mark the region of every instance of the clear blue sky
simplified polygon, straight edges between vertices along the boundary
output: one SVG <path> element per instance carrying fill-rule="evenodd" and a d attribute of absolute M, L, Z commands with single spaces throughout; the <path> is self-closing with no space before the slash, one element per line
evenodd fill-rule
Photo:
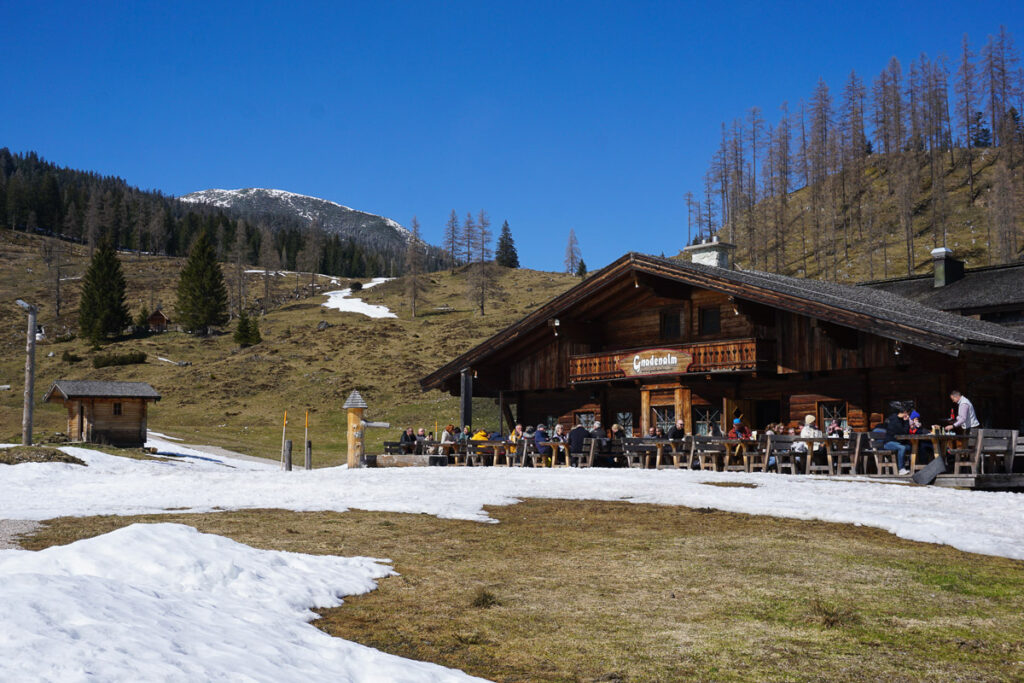
<path fill-rule="evenodd" d="M 18 152 L 33 150 L 58 164 L 122 177 L 133 185 L 177 195 L 208 188 L 271 187 L 317 196 L 408 223 L 417 214 L 427 240 L 439 243 L 447 213 L 488 210 L 496 229 L 508 219 L 524 266 L 560 270 L 569 228 L 576 229 L 587 265 L 599 268 L 628 250 L 674 254 L 686 240 L 685 191 L 698 191 L 721 126 L 758 105 L 772 121 L 780 104 L 806 98 L 820 76 L 837 92 L 852 68 L 869 84 L 893 54 L 905 64 L 922 52 L 956 55 L 964 31 L 977 49 L 1002 23 L 1024 43 L 1024 2 L 715 2 L 442 2 L 220 3 L 35 2 L 0 0 L 0 144 Z"/>

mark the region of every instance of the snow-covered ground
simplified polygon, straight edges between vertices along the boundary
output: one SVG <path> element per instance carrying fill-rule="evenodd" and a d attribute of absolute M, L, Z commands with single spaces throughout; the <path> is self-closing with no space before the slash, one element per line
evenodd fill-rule
<path fill-rule="evenodd" d="M 965 551 L 1024 559 L 1024 496 L 810 476 L 625 469 L 436 468 L 324 469 L 283 472 L 271 465 L 211 457 L 197 451 L 170 462 L 128 460 L 85 448 L 65 447 L 65 451 L 87 462 L 88 468 L 60 463 L 32 463 L 4 469 L 0 482 L 0 518 L 42 520 L 58 516 L 121 515 L 164 512 L 169 509 L 203 512 L 218 509 L 271 508 L 344 511 L 351 508 L 429 514 L 444 518 L 490 521 L 484 505 L 510 505 L 524 498 L 617 500 L 694 507 L 709 507 L 736 512 L 859 524 L 880 528 L 906 539 L 950 545 Z M 164 452 L 189 450 L 176 443 L 152 440 Z M 757 488 L 707 486 L 711 482 L 748 482 Z"/>
<path fill-rule="evenodd" d="M 309 608 L 341 605 L 343 596 L 365 593 L 377 587 L 374 580 L 394 573 L 384 560 L 322 556 L 260 550 L 178 524 L 136 524 L 101 536 L 37 552 L 0 550 L 0 676 L 5 681 L 309 681 L 479 681 L 452 669 L 391 655 L 323 633 L 308 622 L 317 617 Z"/>
<path fill-rule="evenodd" d="M 393 573 L 386 560 L 317 556 L 258 550 L 180 524 L 133 525 L 95 538 L 39 552 L 0 549 L 0 676 L 4 680 L 249 680 L 444 681 L 469 680 L 462 672 L 396 657 L 325 634 L 309 624 L 312 608 L 339 605 L 343 596 L 374 590 L 375 580 Z M 41 520 L 64 515 L 132 514 L 253 508 L 343 511 L 350 508 L 415 513 L 488 522 L 485 505 L 508 505 L 529 497 L 608 500 L 715 508 L 737 512 L 870 525 L 912 540 L 948 544 L 966 551 L 1024 559 L 1024 496 L 805 476 L 622 469 L 393 468 L 350 470 L 339 468 L 285 472 L 270 464 L 209 455 L 153 432 L 147 443 L 170 458 L 164 461 L 126 459 L 79 447 L 61 448 L 87 463 L 87 467 L 58 463 L 29 463 L 3 468 L 0 478 L 0 519 Z M 716 482 L 746 482 L 757 488 L 708 486 Z"/>
<path fill-rule="evenodd" d="M 324 292 L 328 300 L 321 305 L 328 308 L 346 312 L 360 313 L 372 318 L 394 318 L 398 317 L 386 306 L 369 304 L 358 298 L 351 298 L 351 287 L 339 290 Z M 363 284 L 363 291 L 387 281 L 392 278 L 381 278 L 373 278 L 369 283 Z"/>

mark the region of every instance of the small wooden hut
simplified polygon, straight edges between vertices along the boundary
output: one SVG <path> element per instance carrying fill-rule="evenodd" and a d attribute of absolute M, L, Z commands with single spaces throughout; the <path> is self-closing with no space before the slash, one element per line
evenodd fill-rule
<path fill-rule="evenodd" d="M 159 308 L 148 317 L 148 327 L 150 332 L 161 333 L 166 331 L 170 322 L 169 317 Z"/>
<path fill-rule="evenodd" d="M 161 397 L 149 384 L 142 382 L 95 381 L 66 380 L 55 381 L 44 397 L 45 402 L 62 402 L 67 409 L 68 417 L 67 433 L 72 440 L 128 447 L 142 446 L 146 440 L 148 403 L 158 401 Z"/>

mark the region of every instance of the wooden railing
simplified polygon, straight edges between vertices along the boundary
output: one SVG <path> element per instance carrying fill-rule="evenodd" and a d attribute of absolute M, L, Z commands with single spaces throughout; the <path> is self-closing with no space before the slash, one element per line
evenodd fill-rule
<path fill-rule="evenodd" d="M 688 344 L 666 347 L 692 355 L 692 361 L 683 374 L 755 370 L 773 368 L 775 364 L 773 340 L 748 338 L 734 340 Z M 641 349 L 571 356 L 569 360 L 569 382 L 583 382 L 619 379 L 627 376 L 620 366 L 620 360 L 634 356 Z"/>

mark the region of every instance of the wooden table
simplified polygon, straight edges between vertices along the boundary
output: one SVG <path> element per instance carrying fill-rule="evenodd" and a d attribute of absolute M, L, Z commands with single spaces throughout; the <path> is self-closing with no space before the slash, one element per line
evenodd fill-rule
<path fill-rule="evenodd" d="M 722 438 L 718 439 L 714 439 L 712 443 L 721 444 L 724 448 L 723 471 L 742 471 L 749 472 L 751 471 L 749 459 L 746 455 L 746 450 L 747 446 L 753 445 L 756 449 L 757 441 L 753 439 L 743 439 Z M 730 462 L 733 458 L 742 459 L 742 464 L 736 465 L 731 465 Z"/>
<path fill-rule="evenodd" d="M 664 456 L 666 446 L 670 448 L 673 456 L 673 464 L 675 468 L 679 468 L 679 457 L 685 450 L 685 446 L 687 442 L 685 439 L 653 439 L 645 442 L 655 446 L 656 451 L 655 458 L 655 469 L 662 469 L 662 463 Z M 645 456 L 645 465 L 649 454 Z M 677 446 L 682 447 L 677 450 Z M 686 463 L 688 468 L 690 463 Z"/>
<path fill-rule="evenodd" d="M 919 451 L 920 442 L 929 442 L 933 445 L 934 457 L 944 457 L 947 446 L 951 445 L 955 447 L 960 443 L 969 438 L 968 435 L 960 435 L 949 433 L 934 434 L 928 433 L 920 433 L 918 434 L 896 435 L 894 440 L 909 442 L 911 446 L 911 456 L 910 469 L 912 473 L 924 468 L 926 464 L 917 465 L 917 458 Z"/>
<path fill-rule="evenodd" d="M 564 466 L 567 467 L 571 466 L 570 451 L 568 442 L 556 441 L 550 441 L 546 442 L 539 442 L 537 446 L 550 446 L 552 449 L 551 461 L 550 468 L 558 467 L 557 462 L 559 451 L 564 453 L 565 462 Z M 543 467 L 543 458 L 547 456 L 537 455 L 542 458 L 541 463 Z"/>

